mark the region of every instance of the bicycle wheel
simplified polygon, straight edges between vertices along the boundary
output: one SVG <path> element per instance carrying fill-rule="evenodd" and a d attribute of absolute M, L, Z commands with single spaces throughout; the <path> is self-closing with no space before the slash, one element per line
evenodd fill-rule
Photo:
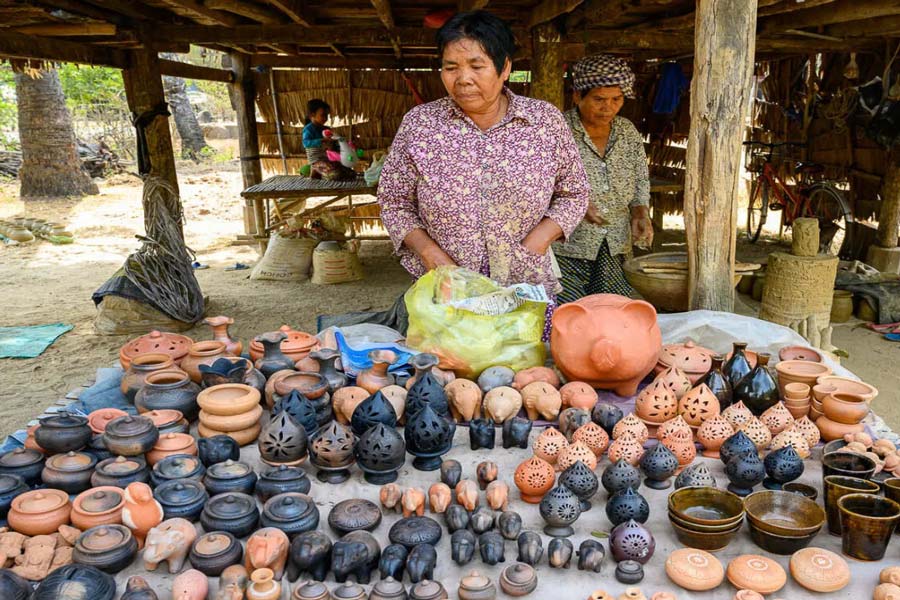
<path fill-rule="evenodd" d="M 759 238 L 762 228 L 766 221 L 768 209 L 768 203 L 770 194 L 769 185 L 767 180 L 762 177 L 754 181 L 751 191 L 747 215 L 747 236 L 750 243 L 755 243 Z"/>
<path fill-rule="evenodd" d="M 830 185 L 825 183 L 813 186 L 808 192 L 807 198 L 804 209 L 804 216 L 815 218 L 819 221 L 820 237 L 820 252 L 838 255 L 845 243 L 849 252 L 849 229 L 847 224 L 853 222 L 852 210 L 840 192 Z"/>

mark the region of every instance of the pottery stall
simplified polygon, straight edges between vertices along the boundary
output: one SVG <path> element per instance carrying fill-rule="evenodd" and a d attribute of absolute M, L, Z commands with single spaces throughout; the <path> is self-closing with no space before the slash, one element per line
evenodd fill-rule
<path fill-rule="evenodd" d="M 857 380 L 785 329 L 754 325 L 731 314 L 727 326 L 709 317 L 701 330 L 671 315 L 658 317 L 650 304 L 616 297 L 595 297 L 559 308 L 550 341 L 555 368 L 537 366 L 517 371 L 496 365 L 471 381 L 441 370 L 435 355 L 416 354 L 404 373 L 393 350 L 372 350 L 370 367 L 352 377 L 340 371 L 337 351 L 321 347 L 319 338 L 288 328 L 260 335 L 248 344 L 250 359 L 239 356 L 243 345 L 228 335 L 228 317 L 207 319 L 216 339 L 200 341 L 156 332 L 127 343 L 119 356 L 129 373 L 115 387 L 126 401 L 120 413 L 107 406 L 82 416 L 75 406 L 42 416 L 20 448 L 0 453 L 0 509 L 10 528 L 1 534 L 0 596 L 17 598 L 25 587 L 58 585 L 61 578 L 89 581 L 84 598 L 294 598 L 495 598 L 499 590 L 509 596 L 585 598 L 815 598 L 822 592 L 871 596 L 889 598 L 900 577 L 883 569 L 900 516 L 900 452 L 868 407 L 878 390 Z"/>

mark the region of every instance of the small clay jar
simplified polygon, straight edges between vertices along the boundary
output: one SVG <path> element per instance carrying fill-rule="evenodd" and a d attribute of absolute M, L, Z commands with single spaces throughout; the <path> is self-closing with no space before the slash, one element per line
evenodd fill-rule
<path fill-rule="evenodd" d="M 167 481 L 181 479 L 194 479 L 200 481 L 205 473 L 205 468 L 196 456 L 177 454 L 168 456 L 159 461 L 152 469 L 150 476 L 150 480 L 153 486 L 158 486 Z"/>
<path fill-rule="evenodd" d="M 316 581 L 301 581 L 294 589 L 291 600 L 332 600 L 332 597 L 324 583 Z M 392 598 L 392 596 L 382 596 L 377 595 L 369 597 L 380 599 L 385 599 Z M 405 587 L 402 596 L 395 596 L 404 600 L 406 600 Z M 383 580 L 375 585 L 376 588 L 387 580 Z M 389 578 L 392 582 L 397 583 L 393 578 Z M 373 587 L 373 594 L 376 592 Z"/>
<path fill-rule="evenodd" d="M 96 456 L 83 452 L 68 452 L 64 454 L 57 454 L 47 459 L 41 477 L 45 485 L 68 492 L 70 494 L 77 494 L 91 487 L 91 477 L 97 462 Z"/>
<path fill-rule="evenodd" d="M 402 583 L 389 576 L 375 583 L 368 597 L 369 600 L 407 600 L 408 596 L 405 588 Z M 296 594 L 293 600 L 298 600 Z"/>
<path fill-rule="evenodd" d="M 135 395 L 144 386 L 147 376 L 152 373 L 164 370 L 180 370 L 175 364 L 169 355 L 160 353 L 148 353 L 135 356 L 122 378 L 120 385 L 120 389 L 130 402 L 134 402 Z"/>
<path fill-rule="evenodd" d="M 769 430 L 773 437 L 785 430 L 793 424 L 794 420 L 792 415 L 788 410 L 783 403 L 779 402 L 769 408 L 760 416 L 760 420 Z"/>
<path fill-rule="evenodd" d="M 362 433 L 356 445 L 355 454 L 357 463 L 364 473 L 364 477 L 369 484 L 382 485 L 395 481 L 405 461 L 406 451 L 406 446 L 403 438 L 394 427 L 379 423 Z"/>
<path fill-rule="evenodd" d="M 516 597 L 525 596 L 531 593 L 537 586 L 537 575 L 535 569 L 528 565 L 521 563 L 517 563 L 504 569 L 500 576 L 499 583 L 502 590 L 508 595 Z"/>
<path fill-rule="evenodd" d="M 197 455 L 198 451 L 197 442 L 193 436 L 187 433 L 167 433 L 161 435 L 152 449 L 145 454 L 145 458 L 151 467 L 167 456 L 178 454 Z"/>
<path fill-rule="evenodd" d="M 584 442 L 593 452 L 598 459 L 600 458 L 607 449 L 610 442 L 609 437 L 603 428 L 593 422 L 589 422 L 575 430 L 572 436 L 572 442 Z"/>
<path fill-rule="evenodd" d="M 229 566 L 241 562 L 243 555 L 243 549 L 241 544 L 231 533 L 223 531 L 211 531 L 200 536 L 193 542 L 189 555 L 189 559 L 192 567 L 210 577 L 219 576 Z"/>
<path fill-rule="evenodd" d="M 234 324 L 234 319 L 226 316 L 206 317 L 203 322 L 211 328 L 213 333 L 213 340 L 224 343 L 226 352 L 233 356 L 240 356 L 244 345 L 239 340 L 235 340 L 229 335 L 228 327 Z"/>
<path fill-rule="evenodd" d="M 315 530 L 318 526 L 320 517 L 318 509 L 310 496 L 298 493 L 284 493 L 272 497 L 264 504 L 261 518 L 261 522 L 264 527 L 273 527 L 281 530 L 292 537 L 300 533 Z"/>
<path fill-rule="evenodd" d="M 517 468 L 514 475 L 514 483 L 520 489 L 522 501 L 533 504 L 538 504 L 546 493 L 553 487 L 555 478 L 554 468 L 551 464 L 537 456 L 533 456 L 520 464 Z"/>
<path fill-rule="evenodd" d="M 207 438 L 201 438 L 197 441 L 199 457 L 204 466 L 209 467 L 210 465 L 229 460 L 239 460 L 240 456 L 240 447 L 234 439 L 226 435 L 217 435 Z"/>
<path fill-rule="evenodd" d="M 192 381 L 188 375 L 180 370 L 161 370 L 148 375 L 143 386 L 135 395 L 134 403 L 139 413 L 145 413 L 156 410 L 179 410 L 189 422 L 196 420 L 199 412 L 197 398 L 200 391 L 200 386 Z"/>
<path fill-rule="evenodd" d="M 643 445 L 628 431 L 612 442 L 609 447 L 608 451 L 608 455 L 611 461 L 615 462 L 621 459 L 623 459 L 634 466 L 638 465 L 644 453 Z"/>
<path fill-rule="evenodd" d="M 727 464 L 725 468 L 725 472 L 730 482 L 728 486 L 728 490 L 742 497 L 749 495 L 752 491 L 753 487 L 763 481 L 766 475 L 763 461 L 759 457 L 755 452 L 750 452 L 733 457 Z"/>
<path fill-rule="evenodd" d="M 298 467 L 281 465 L 264 470 L 259 476 L 255 489 L 255 494 L 263 503 L 272 497 L 279 494 L 292 492 L 306 494 L 310 491 L 311 483 L 305 472 Z"/>
<path fill-rule="evenodd" d="M 41 474 L 44 465 L 45 457 L 43 453 L 34 449 L 22 448 L 17 448 L 0 455 L 0 474 L 11 475 L 16 475 L 20 477 L 29 485 L 34 485 L 40 482 Z"/>
<path fill-rule="evenodd" d="M 254 493 L 258 477 L 253 469 L 247 463 L 229 460 L 210 466 L 203 477 L 202 482 L 210 496 L 232 492 L 250 495 Z"/>
<path fill-rule="evenodd" d="M 742 401 L 753 414 L 758 416 L 779 401 L 779 389 L 767 368 L 769 354 L 759 352 L 757 365 L 743 378 L 737 383 L 733 385 L 733 399 Z"/>
<path fill-rule="evenodd" d="M 104 486 L 87 490 L 78 495 L 74 500 L 70 517 L 73 525 L 83 531 L 101 525 L 120 524 L 122 509 L 124 505 L 124 498 L 122 489 L 111 486 Z"/>
<path fill-rule="evenodd" d="M 92 487 L 113 486 L 123 489 L 133 482 L 146 483 L 150 481 L 150 472 L 144 459 L 140 457 L 129 457 L 120 456 L 101 460 L 96 466 L 91 476 L 91 483 Z"/>
<path fill-rule="evenodd" d="M 189 433 L 190 429 L 190 424 L 180 411 L 172 409 L 167 409 L 163 410 L 157 410 L 141 413 L 152 421 L 159 431 L 161 436 L 168 433 Z"/>
<path fill-rule="evenodd" d="M 636 584 L 643 580 L 644 576 L 643 566 L 639 562 L 632 560 L 624 560 L 617 564 L 615 572 L 615 578 L 621 583 L 628 585 Z"/>
<path fill-rule="evenodd" d="M 92 436 L 92 432 L 88 424 L 87 418 L 71 414 L 66 411 L 60 411 L 54 415 L 39 419 L 40 426 L 35 430 L 35 439 L 39 446 L 51 454 L 56 454 L 79 450 L 90 443 Z"/>
<path fill-rule="evenodd" d="M 557 458 L 556 467 L 557 471 L 563 471 L 578 461 L 584 462 L 587 467 L 592 471 L 597 467 L 597 458 L 593 451 L 584 442 L 576 441 L 564 448 L 559 454 Z"/>
<path fill-rule="evenodd" d="M 214 340 L 210 341 L 203 341 L 194 343 L 189 350 L 188 356 L 183 359 L 180 364 L 180 368 L 187 373 L 193 382 L 199 384 L 203 378 L 199 368 L 201 364 L 209 366 L 213 364 L 217 359 L 229 355 L 225 343 Z"/>
<path fill-rule="evenodd" d="M 115 574 L 131 564 L 137 552 L 138 544 L 133 534 L 125 525 L 102 525 L 89 529 L 80 535 L 75 544 L 72 556 L 74 562 L 79 564 L 92 566 L 108 573 Z"/>
<path fill-rule="evenodd" d="M 224 493 L 210 498 L 200 515 L 201 523 L 205 531 L 226 531 L 237 537 L 244 537 L 255 531 L 259 518 L 259 512 L 254 498 L 243 493 Z"/>
<path fill-rule="evenodd" d="M 193 522 L 198 519 L 209 497 L 208 493 L 201 482 L 191 479 L 181 479 L 164 482 L 154 489 L 153 495 L 163 508 L 165 519 L 183 518 Z"/>
<path fill-rule="evenodd" d="M 68 494 L 64 491 L 56 489 L 41 489 L 26 492 L 16 497 L 12 503 L 7 517 L 9 525 L 13 530 L 27 536 L 48 535 L 57 531 L 60 526 L 69 523 L 72 506 Z"/>
<path fill-rule="evenodd" d="M 649 432 L 647 427 L 635 414 L 630 413 L 618 422 L 613 429 L 612 439 L 616 440 L 630 433 L 639 444 L 644 444 L 649 438 Z"/>
<path fill-rule="evenodd" d="M 159 438 L 159 431 L 150 419 L 142 416 L 125 415 L 108 423 L 103 434 L 104 443 L 107 449 L 115 455 L 128 456 L 139 456 L 151 451 Z"/>
<path fill-rule="evenodd" d="M 388 372 L 389 368 L 397 361 L 397 354 L 390 350 L 373 350 L 369 352 L 368 357 L 372 363 L 371 367 L 360 372 L 356 379 L 356 385 L 366 390 L 372 395 L 384 387 L 394 384 L 394 376 Z"/>
<path fill-rule="evenodd" d="M 458 596 L 460 600 L 494 600 L 496 597 L 496 588 L 490 578 L 480 574 L 476 571 L 472 571 L 460 580 L 458 592 Z"/>

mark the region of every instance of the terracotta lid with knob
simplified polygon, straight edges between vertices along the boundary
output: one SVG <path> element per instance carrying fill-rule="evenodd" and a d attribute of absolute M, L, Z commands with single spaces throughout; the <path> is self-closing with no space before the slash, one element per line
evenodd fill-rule
<path fill-rule="evenodd" d="M 199 554 L 205 556 L 214 556 L 228 550 L 233 544 L 235 538 L 226 532 L 217 531 L 219 532 L 209 532 L 200 537 L 195 543 L 193 547 L 194 551 Z"/>
<path fill-rule="evenodd" d="M 466 576 L 461 579 L 459 585 L 459 596 L 461 600 L 472 600 L 476 599 L 481 600 L 494 598 L 496 594 L 496 589 L 491 579 L 473 570 Z"/>
<path fill-rule="evenodd" d="M 189 337 L 175 333 L 161 332 L 154 330 L 147 334 L 131 340 L 121 347 L 119 355 L 121 367 L 127 370 L 133 358 L 137 355 L 151 353 L 159 353 L 169 355 L 176 364 L 188 354 L 190 348 L 194 341 Z"/>
<path fill-rule="evenodd" d="M 509 595 L 514 596 L 523 596 L 532 592 L 537 587 L 537 576 L 533 567 L 523 563 L 517 563 L 504 569 L 499 580 L 501 588 Z"/>
<path fill-rule="evenodd" d="M 373 587 L 368 600 L 405 600 L 409 597 L 403 584 L 389 575 L 388 577 L 377 582 Z"/>
<path fill-rule="evenodd" d="M 294 589 L 292 596 L 292 600 L 330 600 L 331 598 L 328 589 L 323 583 L 316 581 L 310 581 L 306 582 L 300 582 Z"/>
<path fill-rule="evenodd" d="M 190 434 L 178 433 L 167 433 L 160 436 L 157 442 L 153 447 L 153 451 L 173 452 L 179 450 L 183 450 L 189 448 L 195 444 L 195 439 Z"/>
<path fill-rule="evenodd" d="M 118 456 L 113 460 L 104 464 L 104 470 L 107 474 L 114 475 L 118 475 L 129 474 L 144 468 L 146 466 L 142 458 L 136 457 L 130 457 Z"/>
<path fill-rule="evenodd" d="M 88 423 L 92 431 L 96 434 L 103 433 L 108 423 L 113 420 L 128 415 L 125 411 L 113 408 L 102 408 L 92 411 L 88 416 Z"/>
<path fill-rule="evenodd" d="M 69 496 L 64 491 L 51 488 L 23 493 L 12 501 L 12 509 L 18 512 L 29 514 L 39 514 L 55 510 L 66 505 L 69 501 Z"/>
<path fill-rule="evenodd" d="M 104 513 L 113 510 L 118 507 L 123 503 L 123 489 L 110 486 L 104 486 L 97 488 L 93 488 L 84 492 L 77 497 L 74 502 L 74 508 L 87 513 L 96 514 Z"/>
<path fill-rule="evenodd" d="M 343 584 L 332 591 L 332 597 L 336 600 L 366 600 L 366 594 L 365 590 L 361 585 L 348 581 Z"/>
<path fill-rule="evenodd" d="M 102 553 L 128 543 L 132 536 L 131 532 L 127 527 L 120 525 L 104 525 L 89 529 L 80 536 L 75 545 L 86 552 L 93 553 Z"/>
<path fill-rule="evenodd" d="M 712 365 L 712 356 L 716 354 L 714 351 L 698 345 L 692 340 L 687 340 L 682 343 L 664 345 L 659 352 L 657 369 L 661 371 L 667 368 L 674 367 L 680 369 L 692 379 L 709 371 Z"/>
<path fill-rule="evenodd" d="M 736 557 L 729 563 L 726 573 L 728 580 L 736 587 L 740 589 L 749 589 L 761 594 L 768 594 L 776 592 L 785 585 L 787 576 L 783 567 L 772 559 L 759 555 L 749 554 Z"/>
<path fill-rule="evenodd" d="M 791 573 L 795 580 L 804 587 L 815 592 L 835 592 L 845 587 L 850 582 L 850 572 L 848 564 L 842 557 L 833 552 L 818 547 L 808 547 L 798 551 L 791 557 L 789 565 Z"/>
<path fill-rule="evenodd" d="M 6 467 L 13 468 L 33 465 L 44 460 L 44 455 L 40 452 L 32 449 L 22 448 L 17 448 L 9 452 L 0 455 L 0 467 Z"/>
<path fill-rule="evenodd" d="M 441 583 L 439 582 L 426 579 L 423 579 L 412 587 L 409 594 L 411 600 L 445 600 L 450 597 Z"/>
<path fill-rule="evenodd" d="M 723 581 L 725 573 L 723 567 L 718 559 L 708 552 L 702 550 L 690 548 L 682 548 L 671 553 L 668 557 L 665 565 L 666 573 L 674 583 L 683 588 L 692 591 L 703 591 L 710 590 L 716 587 Z"/>
<path fill-rule="evenodd" d="M 63 472 L 78 472 L 93 468 L 97 462 L 95 456 L 82 452 L 77 452 L 71 451 L 64 454 L 60 454 L 54 455 L 47 459 L 44 467 Z"/>

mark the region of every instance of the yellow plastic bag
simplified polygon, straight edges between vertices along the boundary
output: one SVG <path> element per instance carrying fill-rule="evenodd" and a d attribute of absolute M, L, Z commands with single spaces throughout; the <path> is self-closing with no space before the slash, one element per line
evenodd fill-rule
<path fill-rule="evenodd" d="M 507 366 L 517 371 L 525 368 L 543 365 L 545 360 L 545 346 L 541 339 L 545 323 L 546 303 L 520 299 L 512 304 L 502 287 L 490 279 L 472 271 L 457 267 L 439 267 L 420 278 L 405 294 L 405 301 L 409 314 L 407 345 L 419 351 L 432 353 L 441 358 L 439 367 L 452 370 L 460 377 L 474 378 L 490 366 Z M 504 307 L 511 310 L 502 314 L 479 314 L 453 306 L 469 299 L 468 304 L 477 304 L 482 312 Z M 482 302 L 473 302 L 474 297 L 484 297 Z"/>

